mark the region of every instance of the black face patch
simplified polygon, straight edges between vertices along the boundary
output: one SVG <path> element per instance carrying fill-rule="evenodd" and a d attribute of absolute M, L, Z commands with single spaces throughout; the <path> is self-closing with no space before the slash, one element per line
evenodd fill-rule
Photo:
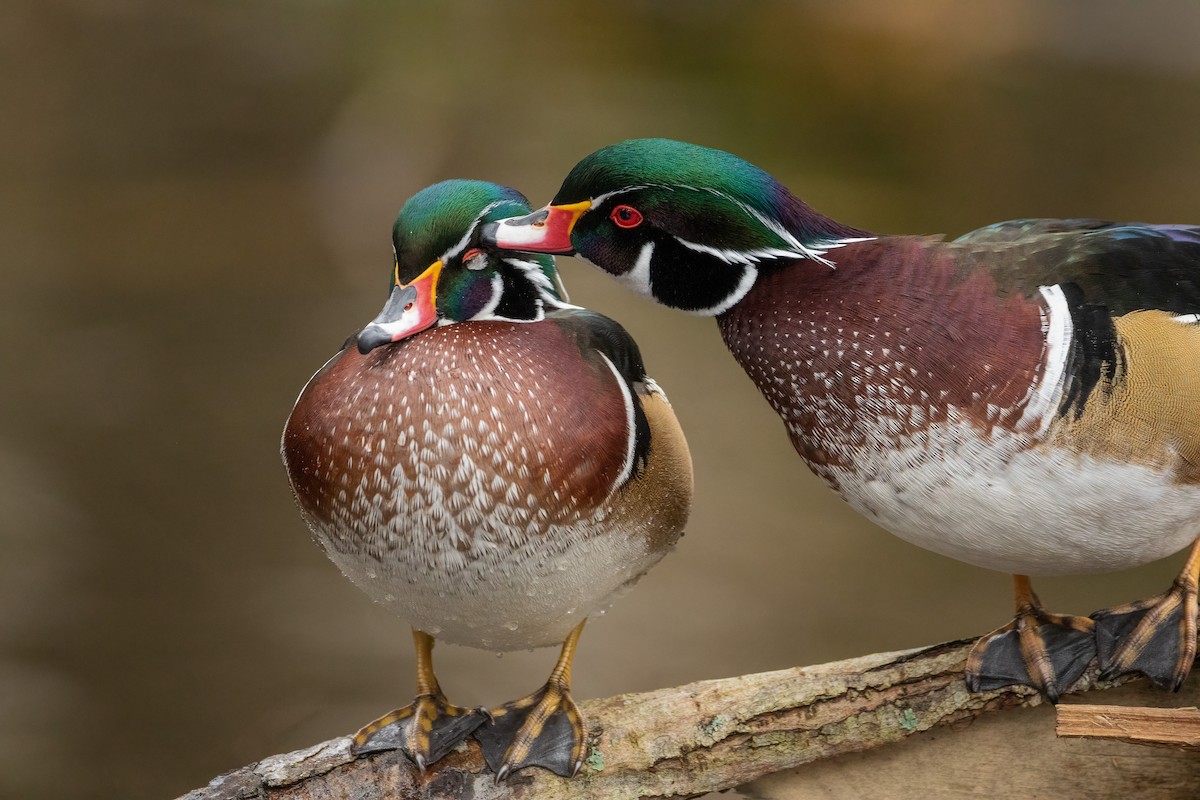
<path fill-rule="evenodd" d="M 687 248 L 672 237 L 662 236 L 656 239 L 650 265 L 650 286 L 653 296 L 660 302 L 671 307 L 688 311 L 706 311 L 728 304 L 731 296 L 741 288 L 747 272 L 752 266 L 728 263 L 714 255 Z"/>
<path fill-rule="evenodd" d="M 499 271 L 502 282 L 500 301 L 492 313 L 498 317 L 511 320 L 536 320 L 541 314 L 541 304 L 538 291 L 520 269 L 504 261 Z"/>

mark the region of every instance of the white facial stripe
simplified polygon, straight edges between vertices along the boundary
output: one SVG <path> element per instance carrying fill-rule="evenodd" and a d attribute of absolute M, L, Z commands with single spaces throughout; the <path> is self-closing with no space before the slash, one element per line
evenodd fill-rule
<path fill-rule="evenodd" d="M 448 263 L 450 259 L 456 256 L 465 250 L 466 246 L 482 220 L 489 212 L 503 204 L 513 202 L 508 200 L 499 200 L 491 203 L 483 208 L 475 218 L 462 237 L 458 242 L 443 253 L 440 259 L 443 263 Z"/>
<path fill-rule="evenodd" d="M 492 276 L 490 283 L 492 291 L 490 298 L 483 308 L 471 319 L 496 319 L 494 312 L 501 300 L 503 291 L 503 280 L 501 274 L 497 273 Z"/>
<path fill-rule="evenodd" d="M 597 195 L 590 199 L 591 204 L 590 208 L 595 209 L 599 207 L 610 198 L 631 192 L 649 188 L 663 189 L 669 191 L 673 191 L 673 187 L 657 184 L 643 184 L 629 186 L 616 190 Z"/>
<path fill-rule="evenodd" d="M 834 266 L 833 262 L 823 257 L 828 250 L 837 248 L 851 243 L 871 240 L 876 237 L 859 237 L 843 239 L 818 241 L 808 245 L 801 242 L 777 220 L 766 216 L 753 207 L 734 198 L 725 196 L 731 201 L 735 203 L 783 240 L 795 256 L 811 259 L 830 267 Z"/>
<path fill-rule="evenodd" d="M 679 189 L 711 194 L 722 198 L 735 205 L 781 239 L 787 248 L 760 248 L 742 251 L 709 246 L 675 237 L 681 244 L 690 249 L 716 256 L 727 263 L 736 264 L 750 264 L 773 258 L 806 258 L 833 267 L 835 263 L 823 257 L 828 251 L 853 243 L 872 240 L 877 237 L 857 237 L 821 240 L 807 245 L 801 242 L 777 220 L 764 214 L 747 203 L 714 188 L 683 185 L 671 186 L 660 184 L 643 184 L 623 188 L 596 196 L 591 201 L 594 209 L 612 197 L 634 191 L 651 188 L 672 191 Z"/>
<path fill-rule="evenodd" d="M 1196 324 L 1200 323 L 1200 314 L 1187 314 L 1183 315 L 1179 315 L 1172 318 L 1174 322 L 1182 324 Z"/>
<path fill-rule="evenodd" d="M 1052 421 L 1064 388 L 1066 363 L 1069 355 L 1074 333 L 1069 305 L 1060 285 L 1039 287 L 1047 307 L 1042 314 L 1042 325 L 1045 336 L 1043 351 L 1043 378 L 1032 387 L 1024 402 L 1025 407 L 1020 420 L 1021 424 L 1028 423 L 1036 425 L 1039 433 L 1045 432 Z"/>
<path fill-rule="evenodd" d="M 626 412 L 627 438 L 626 453 L 622 469 L 612 486 L 613 490 L 622 485 L 629 477 L 633 471 L 636 451 L 636 429 L 634 400 L 628 386 L 613 363 L 604 353 L 597 351 L 612 372 L 623 397 Z"/>
<path fill-rule="evenodd" d="M 552 294 L 554 285 L 542 270 L 541 265 L 533 261 L 509 257 L 502 261 L 519 270 L 524 278 L 528 280 L 539 293 L 536 299 L 537 311 L 534 319 L 515 319 L 496 314 L 495 310 L 501 303 L 504 285 L 502 276 L 497 272 L 492 278 L 492 296 L 482 310 L 470 318 L 474 320 L 481 320 L 521 322 L 536 322 L 544 319 L 547 307 L 554 309 L 572 309 L 578 307 L 562 301 Z"/>
<path fill-rule="evenodd" d="M 553 289 L 553 284 L 543 271 L 540 264 L 531 260 L 527 260 L 510 257 L 505 257 L 504 261 L 522 272 L 532 284 L 540 290 L 544 290 L 548 291 Z"/>
<path fill-rule="evenodd" d="M 776 258 L 797 259 L 807 259 L 816 261 L 830 267 L 836 266 L 833 261 L 824 257 L 828 250 L 839 248 L 847 244 L 870 240 L 875 237 L 863 237 L 821 241 L 809 246 L 802 246 L 794 251 L 776 248 L 764 248 L 748 250 L 721 249 L 689 241 L 678 237 L 674 237 L 682 245 L 695 251 L 710 254 L 729 264 L 749 265 Z"/>
<path fill-rule="evenodd" d="M 545 316 L 544 309 L 543 295 L 538 296 L 536 314 L 533 319 L 515 319 L 494 313 L 502 299 L 504 288 L 503 278 L 498 272 L 492 276 L 491 284 L 492 288 L 492 295 L 488 302 L 480 311 L 470 318 L 473 321 L 493 321 L 526 322 L 535 322 L 543 320 Z"/>
<path fill-rule="evenodd" d="M 560 305 L 575 307 L 570 305 L 569 296 L 561 277 L 561 274 L 556 270 L 554 274 L 553 282 L 558 295 L 561 299 L 559 302 Z"/>
<path fill-rule="evenodd" d="M 763 260 L 777 258 L 811 258 L 811 254 L 773 248 L 766 248 L 743 251 L 717 248 L 674 237 L 682 245 L 695 251 L 712 255 L 729 264 L 749 265 Z"/>
<path fill-rule="evenodd" d="M 555 271 L 553 280 L 547 276 L 539 263 L 531 260 L 525 260 L 513 257 L 506 257 L 504 261 L 522 272 L 522 273 L 538 291 L 541 304 L 556 309 L 579 308 L 565 301 L 566 296 L 559 274 Z M 556 289 L 560 293 L 561 299 L 555 296 Z"/>

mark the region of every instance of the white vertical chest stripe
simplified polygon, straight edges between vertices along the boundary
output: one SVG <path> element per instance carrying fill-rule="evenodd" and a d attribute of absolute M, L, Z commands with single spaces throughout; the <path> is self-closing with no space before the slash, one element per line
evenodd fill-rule
<path fill-rule="evenodd" d="M 626 412 L 627 440 L 625 457 L 621 471 L 613 483 L 612 490 L 616 489 L 625 483 L 632 473 L 634 467 L 636 448 L 636 420 L 634 404 L 635 400 L 627 384 L 613 363 L 604 353 L 597 351 L 604 360 L 612 373 L 622 394 Z"/>
<path fill-rule="evenodd" d="M 1024 409 L 1020 421 L 1021 426 L 1030 426 L 1040 434 L 1047 430 L 1062 399 L 1066 377 L 1066 368 L 1074 335 L 1072 318 L 1066 298 L 1060 286 L 1053 285 L 1040 287 L 1040 292 L 1045 302 L 1045 307 L 1042 313 L 1042 327 L 1045 338 L 1043 349 L 1041 379 L 1032 386 L 1024 402 Z"/>

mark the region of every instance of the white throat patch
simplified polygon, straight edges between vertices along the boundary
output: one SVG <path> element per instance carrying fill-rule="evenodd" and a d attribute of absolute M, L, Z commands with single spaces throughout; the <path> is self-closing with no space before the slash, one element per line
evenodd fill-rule
<path fill-rule="evenodd" d="M 651 283 L 650 267 L 655 245 L 654 241 L 649 241 L 644 244 L 632 269 L 623 274 L 615 276 L 617 280 L 628 288 L 649 298 L 654 299 Z"/>

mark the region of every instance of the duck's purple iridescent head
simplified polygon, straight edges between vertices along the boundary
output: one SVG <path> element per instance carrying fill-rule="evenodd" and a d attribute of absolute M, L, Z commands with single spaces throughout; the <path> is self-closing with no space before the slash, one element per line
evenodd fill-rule
<path fill-rule="evenodd" d="M 828 250 L 869 237 L 863 232 L 830 220 L 807 206 L 765 171 L 727 152 L 666 139 L 634 139 L 612 145 L 587 156 L 572 169 L 550 205 L 531 214 L 487 226 L 483 235 L 501 248 L 546 253 L 576 253 L 639 292 L 671 307 L 708 315 L 722 314 L 747 294 L 762 268 L 803 259 L 825 263 Z"/>

